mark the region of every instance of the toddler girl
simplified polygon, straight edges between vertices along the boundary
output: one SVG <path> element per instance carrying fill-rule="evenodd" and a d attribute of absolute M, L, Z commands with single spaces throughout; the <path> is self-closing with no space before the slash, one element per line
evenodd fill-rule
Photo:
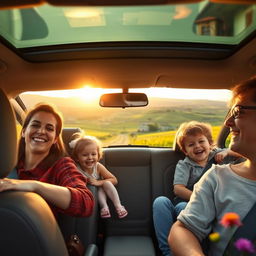
<path fill-rule="evenodd" d="M 99 162 L 102 156 L 102 149 L 100 141 L 96 138 L 92 136 L 83 136 L 80 134 L 76 134 L 75 137 L 77 137 L 68 144 L 72 149 L 72 157 L 76 162 L 81 173 L 88 178 L 88 183 L 94 186 L 98 186 L 98 197 L 101 210 L 100 211 L 101 218 L 110 218 L 111 216 L 107 202 L 107 197 L 110 198 L 114 205 L 117 214 L 119 218 L 123 218 L 127 216 L 128 213 L 124 206 L 121 204 L 119 196 L 117 191 L 114 185 L 118 184 L 117 183 L 117 178 L 100 163 Z"/>

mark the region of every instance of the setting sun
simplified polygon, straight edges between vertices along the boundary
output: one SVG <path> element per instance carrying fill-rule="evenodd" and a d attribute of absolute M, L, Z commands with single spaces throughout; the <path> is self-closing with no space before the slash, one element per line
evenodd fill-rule
<path fill-rule="evenodd" d="M 100 96 L 103 92 L 102 93 L 102 89 L 98 88 L 92 88 L 88 86 L 85 87 L 81 89 L 79 89 L 79 92 L 74 92 L 76 93 L 75 94 L 77 93 L 76 97 L 77 96 L 84 100 L 88 102 L 91 101 L 92 101 L 100 97 Z"/>

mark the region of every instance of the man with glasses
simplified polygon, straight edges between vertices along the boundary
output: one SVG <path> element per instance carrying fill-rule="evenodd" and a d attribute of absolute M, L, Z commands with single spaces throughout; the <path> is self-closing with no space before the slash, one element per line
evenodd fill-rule
<path fill-rule="evenodd" d="M 213 256 L 223 256 L 228 251 L 229 255 L 235 256 L 241 254 L 230 241 L 236 241 L 236 239 L 243 237 L 254 242 L 256 238 L 255 216 L 256 202 L 256 134 L 255 130 L 256 124 L 256 84 L 256 76 L 234 87 L 231 103 L 232 107 L 225 120 L 225 125 L 230 128 L 231 138 L 230 149 L 245 157 L 245 161 L 238 164 L 216 165 L 211 168 L 200 180 L 195 186 L 192 196 L 186 208 L 182 211 L 178 217 L 178 221 L 174 224 L 169 235 L 168 241 L 171 248 L 175 255 L 184 256 L 201 256 L 206 255 Z M 226 228 L 220 224 L 221 218 L 228 212 L 237 213 L 244 224 L 240 227 L 235 226 L 231 229 Z M 205 255 L 200 243 L 212 232 L 217 232 L 220 236 L 220 240 L 216 243 L 211 242 Z M 256 250 L 252 245 L 251 249 L 255 254 Z M 255 220 L 252 222 L 247 222 L 248 218 Z"/>
<path fill-rule="evenodd" d="M 231 108 L 226 117 L 225 120 L 231 117 L 231 115 L 233 119 L 235 119 L 239 118 L 240 115 L 245 113 L 244 109 L 245 110 L 255 110 L 256 108 L 256 106 L 246 106 L 240 105 L 236 105 L 232 108 Z"/>

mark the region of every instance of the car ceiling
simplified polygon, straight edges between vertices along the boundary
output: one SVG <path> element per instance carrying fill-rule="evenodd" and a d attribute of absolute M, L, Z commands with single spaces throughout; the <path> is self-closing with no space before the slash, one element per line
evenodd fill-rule
<path fill-rule="evenodd" d="M 162 47 L 158 45 L 147 47 L 142 47 L 139 45 L 130 45 L 123 47 L 114 44 L 105 46 L 101 45 L 97 47 L 93 47 L 85 51 L 81 50 L 75 52 L 55 50 L 56 51 L 48 51 L 46 47 L 28 54 L 25 51 L 22 57 L 5 42 L 0 42 L 0 85 L 7 93 L 11 98 L 25 91 L 58 90 L 80 88 L 87 84 L 97 88 L 133 88 L 156 87 L 190 88 L 207 89 L 228 89 L 237 83 L 255 74 L 256 62 L 255 50 L 256 46 L 256 39 L 252 38 L 248 41 L 243 43 L 243 47 L 238 48 L 230 55 L 221 57 L 220 53 L 216 49 L 212 51 L 210 60 L 204 53 L 204 49 L 197 46 L 196 48 L 184 46 L 183 47 Z"/>

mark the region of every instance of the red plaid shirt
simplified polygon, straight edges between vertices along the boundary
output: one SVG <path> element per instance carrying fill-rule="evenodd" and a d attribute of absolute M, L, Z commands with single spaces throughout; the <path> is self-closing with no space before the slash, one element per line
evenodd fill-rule
<path fill-rule="evenodd" d="M 17 173 L 20 179 L 25 180 L 37 180 L 43 182 L 57 185 L 61 186 L 66 187 L 70 190 L 71 194 L 71 200 L 70 204 L 68 208 L 64 210 L 51 205 L 54 215 L 57 216 L 57 211 L 68 215 L 75 216 L 83 217 L 91 215 L 93 209 L 94 203 L 93 195 L 90 191 L 86 186 L 87 180 L 78 170 L 73 160 L 69 157 L 63 157 L 57 161 L 53 166 L 46 170 L 46 169 L 42 167 L 42 164 L 39 164 L 36 168 L 29 170 L 24 170 L 24 162 L 20 162 L 17 167 Z"/>

